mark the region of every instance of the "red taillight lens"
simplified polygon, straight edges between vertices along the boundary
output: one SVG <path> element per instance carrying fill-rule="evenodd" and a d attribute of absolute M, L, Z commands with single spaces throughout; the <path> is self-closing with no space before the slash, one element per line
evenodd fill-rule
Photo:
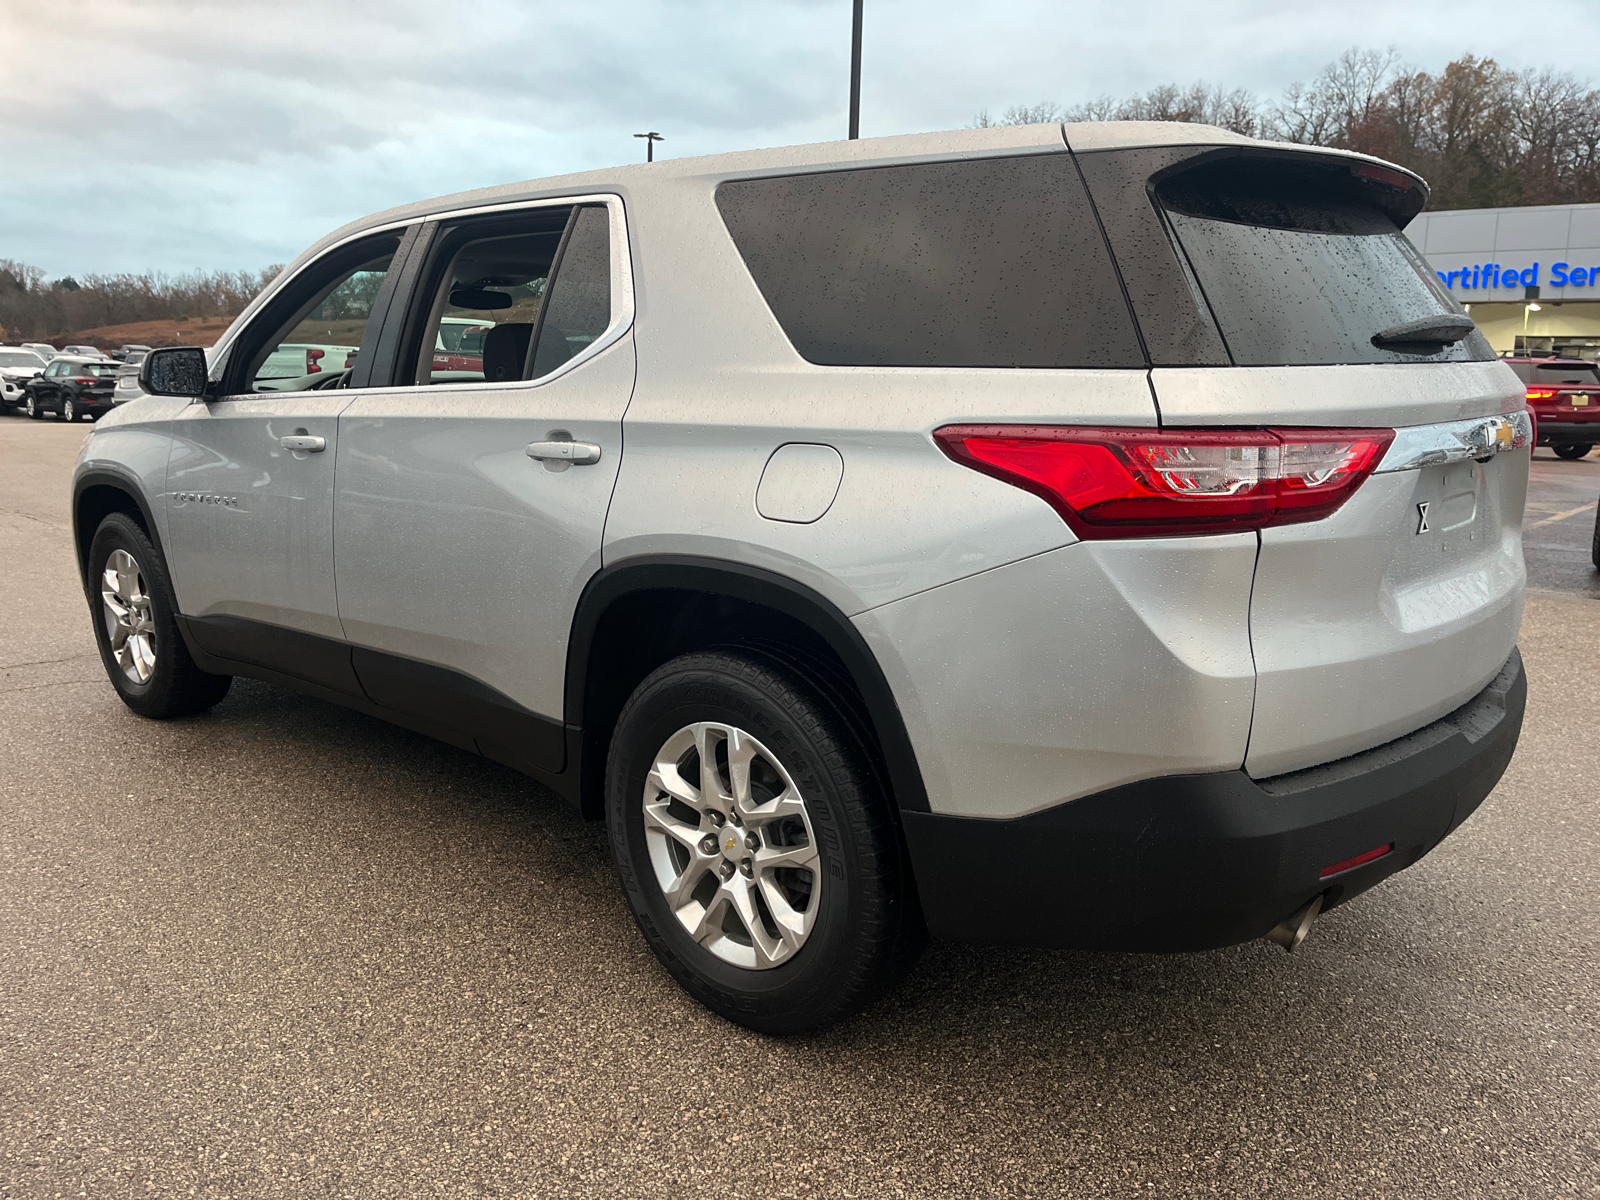
<path fill-rule="evenodd" d="M 1321 519 L 1339 508 L 1373 469 L 1395 434 L 1387 429 L 1159 430 L 1041 426 L 946 426 L 933 434 L 947 455 L 957 461 L 1036 494 L 1050 503 L 1081 538 L 1100 539 L 1228 532 Z"/>
<path fill-rule="evenodd" d="M 98 381 L 95 377 L 70 377 L 69 382 L 80 384 L 92 384 Z"/>
<path fill-rule="evenodd" d="M 1393 843 L 1389 843 L 1365 853 L 1327 866 L 1321 869 L 1319 878 L 1326 879 L 1353 869 L 1386 856 L 1393 851 Z"/>
<path fill-rule="evenodd" d="M 319 364 L 319 360 L 323 358 L 325 354 L 324 350 L 316 349 L 309 349 L 306 351 L 307 361 L 307 374 L 320 372 L 322 368 Z"/>
<path fill-rule="evenodd" d="M 1555 399 L 1558 393 L 1555 388 L 1528 387 L 1526 393 L 1527 401 L 1547 401 Z"/>

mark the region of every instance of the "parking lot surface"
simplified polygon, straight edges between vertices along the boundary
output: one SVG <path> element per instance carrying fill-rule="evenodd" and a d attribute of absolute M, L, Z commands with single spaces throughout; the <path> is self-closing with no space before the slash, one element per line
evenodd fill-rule
<path fill-rule="evenodd" d="M 0 417 L 0 571 L 8 613 L 0 637 L 0 1196 L 627 1197 L 1347 1196 L 1600 1197 L 1600 857 L 1600 603 L 1588 552 L 1600 461 L 1538 460 L 1527 522 L 1532 584 L 1521 641 L 1531 682 L 1523 742 L 1500 788 L 1456 835 L 1417 866 L 1327 916 L 1293 957 L 1264 942 L 1196 956 L 1101 955 L 935 945 L 900 991 L 856 1021 L 814 1039 L 771 1041 L 727 1024 L 692 1004 L 649 955 L 614 884 L 602 834 L 509 770 L 311 698 L 246 680 L 201 718 L 154 724 L 126 711 L 103 676 L 69 545 L 67 471 L 86 429 Z"/>

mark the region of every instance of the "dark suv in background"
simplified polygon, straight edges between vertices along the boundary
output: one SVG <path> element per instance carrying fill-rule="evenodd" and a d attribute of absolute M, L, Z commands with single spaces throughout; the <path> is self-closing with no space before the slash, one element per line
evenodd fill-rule
<path fill-rule="evenodd" d="M 1600 369 L 1592 361 L 1574 359 L 1517 357 L 1504 359 L 1525 385 L 1528 404 L 1535 416 L 1537 445 L 1550 445 L 1558 457 L 1573 460 L 1585 457 L 1600 438 Z"/>
<path fill-rule="evenodd" d="M 115 378 L 122 365 L 111 360 L 61 356 L 53 360 L 41 374 L 29 380 L 25 386 L 24 407 L 29 417 L 40 420 L 46 411 L 52 411 L 63 420 L 93 419 L 112 408 Z"/>

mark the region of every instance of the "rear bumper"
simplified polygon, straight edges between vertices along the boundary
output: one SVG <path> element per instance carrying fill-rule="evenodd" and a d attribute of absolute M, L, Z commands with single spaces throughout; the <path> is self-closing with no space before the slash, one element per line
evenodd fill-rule
<path fill-rule="evenodd" d="M 1320 892 L 1326 908 L 1345 901 L 1420 859 L 1478 807 L 1508 766 L 1520 732 L 1527 689 L 1520 654 L 1515 650 L 1493 682 L 1454 713 L 1401 739 L 1330 764 L 1258 781 L 1239 771 L 1173 776 L 1126 785 L 1017 819 L 995 820 L 912 812 L 901 813 L 925 914 L 932 934 L 950 940 L 1120 951 L 1196 951 L 1254 940 Z M 1324 879 L 1321 870 L 1392 842 L 1394 851 L 1361 867 Z"/>
<path fill-rule="evenodd" d="M 1600 419 L 1576 421 L 1547 420 L 1539 416 L 1537 420 L 1537 443 L 1541 445 L 1562 444 L 1591 444 L 1600 441 Z"/>

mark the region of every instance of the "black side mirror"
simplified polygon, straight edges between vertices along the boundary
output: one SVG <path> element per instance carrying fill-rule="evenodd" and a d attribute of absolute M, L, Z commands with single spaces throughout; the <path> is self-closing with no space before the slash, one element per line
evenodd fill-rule
<path fill-rule="evenodd" d="M 204 350 L 199 347 L 180 347 L 152 350 L 140 365 L 139 382 L 142 390 L 150 394 L 194 399 L 203 398 L 207 391 L 208 367 Z"/>

